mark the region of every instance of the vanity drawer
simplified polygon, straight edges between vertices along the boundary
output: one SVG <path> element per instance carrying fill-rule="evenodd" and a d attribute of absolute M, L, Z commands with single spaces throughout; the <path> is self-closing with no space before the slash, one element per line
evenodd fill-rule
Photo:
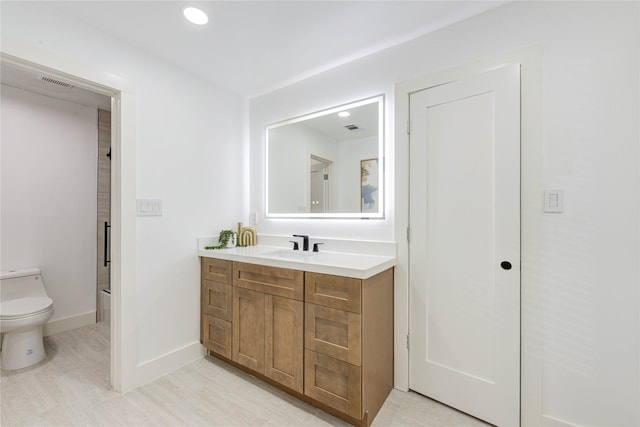
<path fill-rule="evenodd" d="M 273 267 L 246 263 L 233 262 L 233 285 L 237 287 L 263 292 L 268 294 L 290 298 L 302 301 L 304 296 L 304 272 L 297 270 Z"/>
<path fill-rule="evenodd" d="M 207 280 L 203 280 L 202 284 L 201 307 L 202 313 L 211 315 L 220 319 L 228 321 L 232 321 L 233 294 L 233 290 L 232 286 L 218 282 Z"/>
<path fill-rule="evenodd" d="M 357 366 L 361 366 L 361 315 L 346 311 L 305 303 L 305 348 L 321 353 Z"/>
<path fill-rule="evenodd" d="M 357 419 L 362 419 L 362 413 L 361 368 L 345 362 L 305 349 L 305 380 L 304 389 L 306 395 L 335 409 Z"/>
<path fill-rule="evenodd" d="M 232 285 L 232 263 L 231 261 L 215 259 L 214 258 L 202 257 L 202 279 L 213 281 L 229 285 Z"/>
<path fill-rule="evenodd" d="M 361 313 L 361 287 L 362 281 L 359 279 L 317 273 L 305 272 L 305 302 L 309 302 L 328 307 L 344 310 L 355 313 Z"/>
<path fill-rule="evenodd" d="M 202 314 L 202 342 L 204 346 L 210 350 L 231 360 L 232 354 L 232 323 L 210 315 Z"/>

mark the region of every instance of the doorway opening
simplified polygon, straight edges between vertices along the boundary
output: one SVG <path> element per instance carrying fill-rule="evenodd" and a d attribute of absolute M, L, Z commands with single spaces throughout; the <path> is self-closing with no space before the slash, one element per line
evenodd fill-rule
<path fill-rule="evenodd" d="M 27 46 L 15 44 L 8 39 L 3 45 L 3 50 L 0 54 L 1 63 L 28 73 L 32 72 L 45 74 L 52 78 L 101 97 L 108 97 L 112 113 L 111 134 L 112 138 L 111 155 L 111 206 L 110 285 L 111 289 L 110 366 L 111 385 L 116 392 L 127 392 L 136 386 L 135 280 L 136 249 L 135 236 L 135 88 L 130 82 L 117 76 L 85 66 Z"/>
<path fill-rule="evenodd" d="M 332 162 L 328 160 L 312 154 L 310 158 L 310 213 L 320 213 L 331 212 L 330 171 Z"/>

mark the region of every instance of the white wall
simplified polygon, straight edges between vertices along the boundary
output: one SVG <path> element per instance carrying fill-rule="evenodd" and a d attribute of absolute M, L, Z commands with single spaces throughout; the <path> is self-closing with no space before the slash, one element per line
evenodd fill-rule
<path fill-rule="evenodd" d="M 137 218 L 136 296 L 135 308 L 137 319 L 136 356 L 139 365 L 199 343 L 199 261 L 196 255 L 196 236 L 216 234 L 221 228 L 230 228 L 241 218 L 243 198 L 242 156 L 245 149 L 242 138 L 243 102 L 239 96 L 214 86 L 189 73 L 60 14 L 43 3 L 19 2 L 2 2 L 1 35 L 53 53 L 124 78 L 136 86 L 136 142 L 137 198 L 162 198 L 164 213 L 161 217 Z M 169 362 L 156 374 L 179 367 Z"/>
<path fill-rule="evenodd" d="M 388 186 L 406 170 L 390 171 L 394 156 L 393 125 L 394 83 L 479 61 L 537 44 L 542 52 L 541 96 L 542 128 L 530 130 L 542 134 L 542 166 L 524 179 L 541 179 L 544 188 L 565 190 L 565 213 L 545 215 L 542 220 L 542 251 L 531 258 L 529 281 L 523 284 L 523 298 L 533 297 L 535 301 L 522 300 L 523 309 L 535 311 L 542 325 L 523 325 L 523 335 L 531 333 L 526 328 L 542 329 L 542 336 L 531 339 L 535 348 L 523 348 L 543 357 L 537 374 L 539 390 L 526 390 L 522 408 L 542 395 L 539 413 L 531 426 L 563 421 L 574 425 L 631 426 L 640 425 L 639 402 L 640 355 L 639 346 L 640 221 L 639 82 L 639 6 L 637 2 L 514 2 L 485 14 L 254 99 L 250 101 L 251 164 L 251 209 L 261 211 L 262 125 L 384 92 L 386 104 L 387 200 L 394 200 Z M 301 231 L 315 236 L 392 240 L 403 231 L 395 229 L 395 212 L 409 201 L 400 197 L 395 208 L 387 204 L 387 217 L 380 221 L 263 221 L 258 225 L 260 233 L 287 234 Z M 532 211 L 523 211 L 523 217 L 540 216 L 541 204 Z M 406 269 L 406 259 L 400 259 L 402 269 Z M 407 289 L 405 281 L 395 285 Z M 528 231 L 523 229 L 523 246 Z M 396 335 L 407 333 L 396 328 Z"/>
<path fill-rule="evenodd" d="M 0 127 L 1 153 L 1 238 L 0 264 L 3 270 L 20 268 L 39 267 L 42 271 L 47 292 L 54 302 L 55 310 L 51 322 L 92 312 L 96 310 L 97 214 L 97 109 L 63 101 L 3 85 L 0 94 L 2 115 Z"/>

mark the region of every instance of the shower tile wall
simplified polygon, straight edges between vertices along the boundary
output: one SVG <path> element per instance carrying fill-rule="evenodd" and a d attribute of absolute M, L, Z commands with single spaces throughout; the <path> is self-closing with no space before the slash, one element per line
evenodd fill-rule
<path fill-rule="evenodd" d="M 101 290 L 110 289 L 110 265 L 104 266 L 105 249 L 104 245 L 105 239 L 104 226 L 105 222 L 110 223 L 110 198 L 111 164 L 110 158 L 106 155 L 110 153 L 111 147 L 111 112 L 98 109 L 98 175 L 97 179 L 98 187 L 97 192 L 98 196 L 97 205 L 97 229 L 98 233 L 97 244 L 97 251 L 98 255 L 97 264 L 97 307 L 101 308 L 100 299 L 102 295 Z M 97 309 L 97 321 L 102 321 L 101 310 Z"/>

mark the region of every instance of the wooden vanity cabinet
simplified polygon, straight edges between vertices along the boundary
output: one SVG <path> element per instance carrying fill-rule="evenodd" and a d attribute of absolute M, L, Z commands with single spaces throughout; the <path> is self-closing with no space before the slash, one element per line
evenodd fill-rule
<path fill-rule="evenodd" d="M 303 285 L 304 275 L 302 271 L 235 262 L 233 266 L 233 307 L 234 312 L 233 327 L 233 343 L 232 360 L 297 392 L 302 393 L 304 369 L 303 362 L 304 307 L 303 298 Z"/>
<path fill-rule="evenodd" d="M 393 386 L 393 268 L 365 280 L 238 262 L 202 258 L 202 322 L 201 341 L 211 352 L 283 387 L 294 395 L 356 425 L 369 425 L 379 410 Z"/>
<path fill-rule="evenodd" d="M 313 399 L 323 403 L 367 425 L 373 420 L 393 386 L 393 268 L 367 279 L 363 280 L 307 272 L 305 278 L 305 394 Z"/>
<path fill-rule="evenodd" d="M 232 276 L 232 262 L 228 261 L 202 257 L 201 262 L 201 331 L 200 338 L 203 345 L 213 352 L 231 359 L 232 341 L 232 309 L 233 299 Z"/>

